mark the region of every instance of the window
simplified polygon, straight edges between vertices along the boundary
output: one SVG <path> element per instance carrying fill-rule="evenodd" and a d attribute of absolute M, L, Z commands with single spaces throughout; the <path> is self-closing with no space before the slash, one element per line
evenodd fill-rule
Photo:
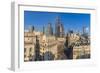
<path fill-rule="evenodd" d="M 32 48 L 30 48 L 30 53 L 32 50 Z"/>
<path fill-rule="evenodd" d="M 26 48 L 24 48 L 24 54 L 26 52 Z"/>

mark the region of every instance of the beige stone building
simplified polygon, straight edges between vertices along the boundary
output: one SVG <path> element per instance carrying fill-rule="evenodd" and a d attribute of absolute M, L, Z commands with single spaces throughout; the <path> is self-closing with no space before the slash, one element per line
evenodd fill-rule
<path fill-rule="evenodd" d="M 63 38 L 57 38 L 57 40 L 55 36 L 47 36 L 45 35 L 41 32 L 31 31 L 33 32 L 29 31 L 28 32 L 24 32 L 24 61 L 29 61 L 33 59 L 34 60 L 35 51 L 36 37 L 37 35 L 39 40 L 40 46 L 40 55 L 45 57 L 47 55 L 44 53 L 48 52 L 53 53 L 51 54 L 55 57 L 52 59 L 57 60 L 59 56 L 58 53 L 60 54 L 59 45 L 61 46 L 65 45 L 64 44 L 65 39 Z M 63 50 L 62 48 L 61 52 Z"/>
<path fill-rule="evenodd" d="M 74 46 L 73 49 L 73 59 L 79 59 L 77 58 L 85 55 L 89 55 L 90 53 L 90 46 L 88 45 L 83 45 L 79 46 Z"/>
<path fill-rule="evenodd" d="M 71 33 L 73 34 L 68 35 L 69 39 L 69 45 L 73 44 L 74 42 L 73 49 L 73 59 L 78 59 L 78 57 L 80 57 L 84 55 L 90 55 L 90 41 L 88 39 L 88 45 L 86 42 L 85 40 L 84 42 L 85 38 L 83 37 L 82 36 L 83 42 L 82 44 L 80 40 L 81 36 L 76 33 Z M 89 37 L 89 39 L 90 39 L 90 38 Z M 87 44 L 84 44 L 85 43 Z"/>
<path fill-rule="evenodd" d="M 49 60 L 50 57 L 50 60 L 56 60 L 67 59 L 67 58 L 64 53 L 64 44 L 66 40 L 66 38 L 64 37 L 57 37 L 57 38 L 53 35 L 48 36 L 42 32 L 35 31 L 33 30 L 35 29 L 31 28 L 28 30 L 30 31 L 24 32 L 24 61 L 34 61 L 35 59 L 35 51 L 36 39 L 36 35 L 39 41 L 40 47 L 40 53 L 39 53 L 43 60 Z M 79 56 L 87 54 L 90 54 L 90 44 L 86 45 L 79 45 L 77 47 L 77 45 L 73 45 L 73 59 L 78 59 Z M 79 44 L 78 43 L 80 40 L 80 35 L 75 34 L 77 33 L 73 33 L 71 34 L 70 34 L 66 37 L 68 37 L 68 45 L 72 45 L 73 43 L 76 44 L 76 43 Z"/>

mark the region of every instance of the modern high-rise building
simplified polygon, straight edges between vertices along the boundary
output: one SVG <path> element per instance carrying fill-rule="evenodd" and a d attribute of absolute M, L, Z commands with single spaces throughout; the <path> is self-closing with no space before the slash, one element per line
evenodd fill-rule
<path fill-rule="evenodd" d="M 86 28 L 87 27 L 83 26 L 83 34 L 87 33 L 86 32 Z"/>

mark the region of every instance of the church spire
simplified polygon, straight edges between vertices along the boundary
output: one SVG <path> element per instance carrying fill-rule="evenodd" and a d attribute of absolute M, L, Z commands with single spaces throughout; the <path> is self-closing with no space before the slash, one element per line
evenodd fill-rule
<path fill-rule="evenodd" d="M 53 35 L 53 31 L 52 24 L 50 23 L 48 23 L 47 30 L 47 35 Z"/>
<path fill-rule="evenodd" d="M 55 36 L 58 37 L 63 37 L 64 35 L 64 28 L 62 22 L 61 24 L 61 20 L 59 16 L 58 15 L 56 19 L 55 30 Z"/>
<path fill-rule="evenodd" d="M 43 34 L 45 34 L 45 27 L 43 25 Z"/>

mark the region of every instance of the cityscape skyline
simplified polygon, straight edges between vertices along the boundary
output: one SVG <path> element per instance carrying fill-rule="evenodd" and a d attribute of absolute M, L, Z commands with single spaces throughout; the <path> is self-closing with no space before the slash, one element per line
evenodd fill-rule
<path fill-rule="evenodd" d="M 24 11 L 24 27 L 26 31 L 29 27 L 30 26 L 34 26 L 36 31 L 41 31 L 42 33 L 43 29 L 43 25 L 45 28 L 48 26 L 48 23 L 52 23 L 51 24 L 54 30 L 52 31 L 55 33 L 54 29 L 55 31 L 56 18 L 59 17 L 60 17 L 61 23 L 62 23 L 64 27 L 64 31 L 67 32 L 69 30 L 73 30 L 75 32 L 80 32 L 81 34 L 83 26 L 85 26 L 87 29 L 88 33 L 90 33 L 90 14 L 76 13 L 68 13 L 54 12 L 46 12 L 32 11 Z"/>
<path fill-rule="evenodd" d="M 24 14 L 24 60 L 25 62 L 34 61 L 38 61 L 55 60 L 62 60 L 67 59 L 65 60 L 74 59 L 90 59 L 91 55 L 90 50 L 90 18 L 90 14 L 74 13 L 69 13 L 51 12 L 43 12 L 25 11 Z M 27 30 L 29 31 L 26 31 Z"/>

